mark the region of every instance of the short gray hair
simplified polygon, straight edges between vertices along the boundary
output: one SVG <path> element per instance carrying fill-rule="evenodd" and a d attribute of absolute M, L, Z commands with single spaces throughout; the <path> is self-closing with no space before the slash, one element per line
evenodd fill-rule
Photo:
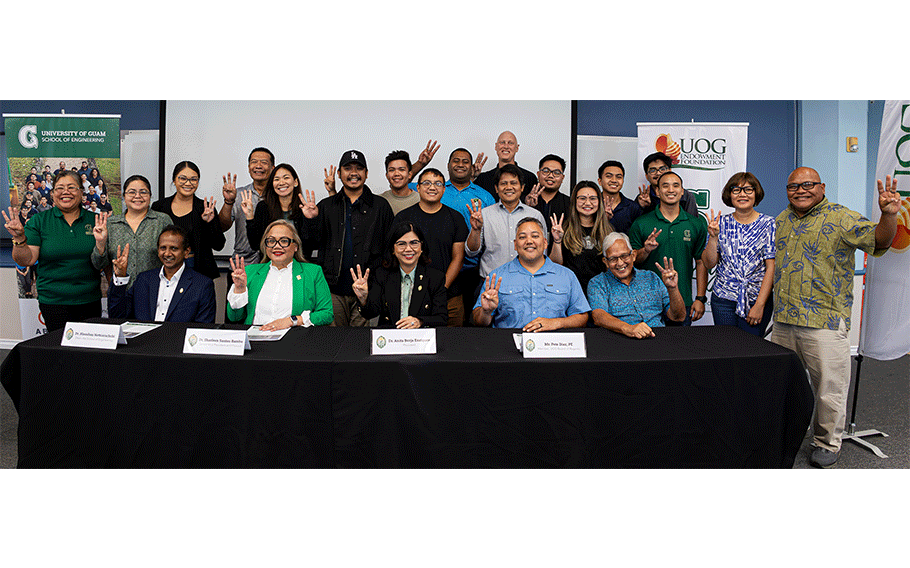
<path fill-rule="evenodd" d="M 607 250 L 614 244 L 619 240 L 623 240 L 627 245 L 629 247 L 630 251 L 633 250 L 631 244 L 629 237 L 625 233 L 619 232 L 612 232 L 606 236 L 604 240 L 602 245 L 602 249 L 604 257 L 608 256 L 607 255 Z"/>

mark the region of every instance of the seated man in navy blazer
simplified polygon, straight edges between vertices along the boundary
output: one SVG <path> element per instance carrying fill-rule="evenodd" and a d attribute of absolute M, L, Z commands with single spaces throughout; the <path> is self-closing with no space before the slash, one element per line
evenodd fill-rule
<path fill-rule="evenodd" d="M 125 245 L 122 252 L 118 246 L 117 257 L 113 262 L 114 277 L 108 292 L 108 314 L 113 318 L 147 321 L 191 322 L 214 323 L 216 307 L 214 284 L 211 279 L 194 271 L 183 262 L 189 250 L 187 232 L 174 224 L 163 229 L 158 239 L 158 257 L 162 264 L 162 268 L 149 270 L 139 274 L 131 288 L 127 289 L 128 280 L 127 265 L 129 245 Z"/>

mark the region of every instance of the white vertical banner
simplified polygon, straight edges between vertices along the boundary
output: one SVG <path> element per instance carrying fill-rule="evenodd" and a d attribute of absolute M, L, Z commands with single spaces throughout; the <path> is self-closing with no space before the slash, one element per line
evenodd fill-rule
<path fill-rule="evenodd" d="M 748 123 L 692 123 L 638 123 L 638 185 L 648 183 L 641 165 L 646 157 L 655 152 L 662 152 L 672 159 L 672 169 L 682 178 L 684 188 L 693 194 L 699 209 L 706 217 L 709 209 L 729 214 L 733 209 L 723 204 L 721 197 L 723 187 L 733 174 L 747 171 Z M 708 325 L 713 323 L 708 304 L 705 316 L 694 325 Z M 712 287 L 713 271 L 709 278 L 709 292 Z M 693 298 L 695 294 L 695 281 L 693 276 Z"/>
<path fill-rule="evenodd" d="M 888 252 L 880 257 L 869 257 L 867 261 L 866 283 L 858 352 L 863 355 L 880 360 L 892 360 L 910 353 L 910 100 L 898 101 L 886 101 L 883 114 L 876 170 L 876 178 L 884 181 L 888 175 L 897 180 L 899 192 L 902 198 L 898 219 L 897 233 Z M 881 213 L 876 203 L 870 216 L 874 220 L 879 220 Z"/>

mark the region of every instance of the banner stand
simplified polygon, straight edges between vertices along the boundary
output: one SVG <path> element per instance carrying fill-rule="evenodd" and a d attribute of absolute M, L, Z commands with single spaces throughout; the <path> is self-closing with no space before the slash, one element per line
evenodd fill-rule
<path fill-rule="evenodd" d="M 873 429 L 855 432 L 855 422 L 858 396 L 859 392 L 859 382 L 863 357 L 862 353 L 855 356 L 857 362 L 856 371 L 856 376 L 854 386 L 854 396 L 851 414 L 850 422 L 842 439 L 845 441 L 849 440 L 871 451 L 880 458 L 884 459 L 889 458 L 879 448 L 863 439 L 867 437 L 879 435 L 885 437 L 889 437 L 886 433 Z"/>

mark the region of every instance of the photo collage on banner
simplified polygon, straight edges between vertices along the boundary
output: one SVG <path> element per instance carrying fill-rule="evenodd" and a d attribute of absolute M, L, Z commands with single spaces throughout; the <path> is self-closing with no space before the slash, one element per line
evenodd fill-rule
<path fill-rule="evenodd" d="M 721 197 L 723 187 L 733 174 L 747 171 L 747 157 L 748 123 L 693 123 L 638 123 L 638 186 L 648 183 L 640 166 L 647 156 L 656 152 L 662 152 L 672 159 L 672 169 L 682 177 L 684 188 L 693 195 L 700 213 L 707 218 L 711 209 L 725 214 L 733 211 L 723 203 Z M 705 315 L 692 325 L 713 325 L 709 301 L 705 307 Z M 708 281 L 708 295 L 710 296 L 714 273 L 712 269 Z M 695 280 L 693 275 L 693 298 L 695 295 Z"/>
<path fill-rule="evenodd" d="M 117 214 L 122 212 L 120 161 L 120 115 L 87 115 L 5 114 L 10 205 L 18 212 L 24 226 L 35 213 L 53 208 L 53 179 L 60 171 L 70 170 L 78 173 L 83 185 L 83 207 L 95 212 L 110 212 Z M 38 306 L 35 272 L 37 265 L 29 267 L 16 266 L 23 340 L 47 332 Z M 99 271 L 104 298 L 102 304 L 106 313 L 106 290 L 110 275 Z"/>

